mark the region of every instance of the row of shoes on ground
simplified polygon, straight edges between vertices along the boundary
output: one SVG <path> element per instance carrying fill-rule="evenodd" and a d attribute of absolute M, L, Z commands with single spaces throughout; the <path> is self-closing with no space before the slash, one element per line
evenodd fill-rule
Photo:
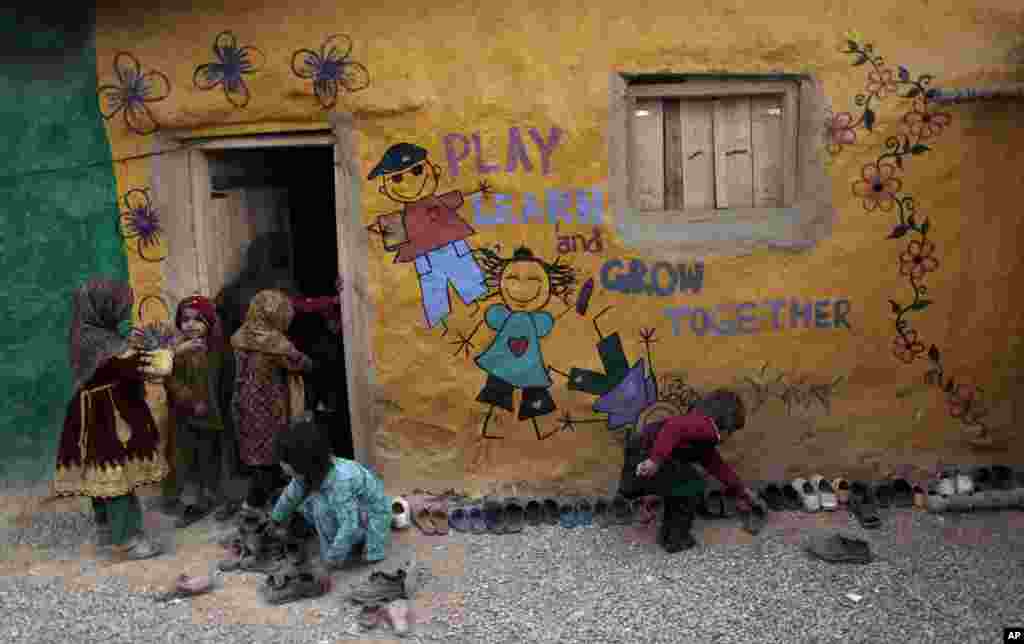
<path fill-rule="evenodd" d="M 1014 471 L 1006 466 L 997 465 L 990 467 L 976 467 L 969 473 L 953 468 L 947 469 L 929 484 L 926 505 L 929 511 L 938 513 L 945 512 L 965 512 L 975 510 L 1024 509 L 1024 470 Z"/>
<path fill-rule="evenodd" d="M 399 496 L 393 503 L 394 527 L 400 529 L 414 523 L 424 534 L 443 535 L 453 531 L 481 534 L 504 534 L 521 532 L 524 528 L 545 525 L 571 528 L 595 525 L 603 527 L 614 525 L 647 524 L 657 520 L 662 513 L 662 500 L 657 497 L 642 497 L 633 501 L 617 495 L 614 497 L 532 498 L 525 501 L 516 497 L 501 499 L 490 498 L 476 503 L 453 504 L 441 499 L 410 503 Z"/>

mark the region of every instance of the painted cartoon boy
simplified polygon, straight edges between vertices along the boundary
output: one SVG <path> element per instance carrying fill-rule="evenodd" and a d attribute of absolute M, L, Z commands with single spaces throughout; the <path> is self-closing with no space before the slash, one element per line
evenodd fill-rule
<path fill-rule="evenodd" d="M 404 207 L 401 211 L 380 217 L 380 230 L 388 250 L 397 249 L 395 263 L 415 262 L 421 288 L 423 305 L 428 327 L 433 328 L 451 313 L 448 283 L 452 283 L 463 302 L 467 305 L 476 301 L 487 293 L 483 274 L 466 239 L 476 232 L 456 212 L 464 204 L 464 194 L 457 189 L 437 196 L 441 167 L 429 161 L 425 148 L 409 143 L 399 143 L 390 147 L 366 179 L 371 180 L 380 177 L 380 192 Z M 478 190 L 467 194 L 487 193 L 490 187 L 482 181 Z"/>

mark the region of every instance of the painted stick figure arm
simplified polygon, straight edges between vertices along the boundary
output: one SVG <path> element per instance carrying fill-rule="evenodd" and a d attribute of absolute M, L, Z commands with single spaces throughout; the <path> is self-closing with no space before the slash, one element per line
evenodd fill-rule
<path fill-rule="evenodd" d="M 577 424 L 602 424 L 607 422 L 607 418 L 572 418 L 567 411 L 559 419 L 561 425 L 558 431 L 560 432 L 573 431 L 574 433 Z"/>
<path fill-rule="evenodd" d="M 567 307 L 561 312 L 554 316 L 555 321 L 559 320 L 566 315 L 570 311 L 576 308 L 575 302 L 569 301 L 574 291 L 573 290 L 569 290 L 558 299 Z"/>
<path fill-rule="evenodd" d="M 481 180 L 478 185 L 477 189 L 471 192 L 464 193 L 466 197 L 471 197 L 478 194 L 485 196 L 492 192 L 492 188 L 487 180 Z"/>
<path fill-rule="evenodd" d="M 464 351 L 466 357 L 469 358 L 470 350 L 474 348 L 472 340 L 478 330 L 484 321 L 480 320 L 467 337 L 462 331 L 455 331 L 459 339 L 448 343 L 457 347 L 453 355 L 457 356 Z"/>

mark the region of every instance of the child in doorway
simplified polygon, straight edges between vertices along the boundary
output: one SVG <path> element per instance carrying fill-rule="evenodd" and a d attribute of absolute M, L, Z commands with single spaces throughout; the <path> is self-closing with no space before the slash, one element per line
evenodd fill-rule
<path fill-rule="evenodd" d="M 213 303 L 205 297 L 192 296 L 179 303 L 174 322 L 186 341 L 177 346 L 173 372 L 166 382 L 170 407 L 175 417 L 177 473 L 180 480 L 176 482 L 176 489 L 184 489 L 185 508 L 176 526 L 186 527 L 205 517 L 221 501 L 221 436 L 225 430 L 223 407 L 224 393 L 221 377 L 223 373 L 224 343 L 221 324 Z"/>
<path fill-rule="evenodd" d="M 161 450 L 158 429 L 146 400 L 143 382 L 147 373 L 153 374 L 149 354 L 137 352 L 129 343 L 134 298 L 131 289 L 123 282 L 94 278 L 76 291 L 70 337 L 69 357 L 73 376 L 74 395 L 68 406 L 59 445 L 53 489 L 57 496 L 91 496 L 97 526 L 97 547 L 118 547 L 128 559 L 147 559 L 161 554 L 161 547 L 144 535 L 142 510 L 135 491 L 140 486 L 161 481 L 168 473 L 168 464 Z"/>
<path fill-rule="evenodd" d="M 382 481 L 371 471 L 357 462 L 332 456 L 326 429 L 313 422 L 300 420 L 288 431 L 277 434 L 274 439 L 274 457 L 291 480 L 272 511 L 271 518 L 276 530 L 280 532 L 296 510 L 301 511 L 303 518 L 319 535 L 321 561 L 331 567 L 340 566 L 361 543 L 363 561 L 374 562 L 382 560 L 390 543 L 392 518 L 391 499 L 385 495 Z"/>
<path fill-rule="evenodd" d="M 251 482 L 243 510 L 243 514 L 261 513 L 270 500 L 272 491 L 285 482 L 273 456 L 273 439 L 305 411 L 305 396 L 301 373 L 312 371 L 313 364 L 310 358 L 297 350 L 285 334 L 294 316 L 294 308 L 286 293 L 276 290 L 262 290 L 252 298 L 244 324 L 231 338 L 236 364 L 232 412 L 239 439 L 239 449 L 242 462 L 258 470 Z"/>
<path fill-rule="evenodd" d="M 650 494 L 664 496 L 664 517 L 658 539 L 666 551 L 672 553 L 696 546 L 691 530 L 699 499 L 703 496 L 704 480 L 691 463 L 699 462 L 704 469 L 726 486 L 725 494 L 737 497 L 736 507 L 742 513 L 750 512 L 756 501 L 730 466 L 723 461 L 716 447 L 727 437 L 745 425 L 745 405 L 737 393 L 724 389 L 719 389 L 697 401 L 689 413 L 652 423 L 630 438 L 623 473 L 622 495 L 629 497 Z"/>

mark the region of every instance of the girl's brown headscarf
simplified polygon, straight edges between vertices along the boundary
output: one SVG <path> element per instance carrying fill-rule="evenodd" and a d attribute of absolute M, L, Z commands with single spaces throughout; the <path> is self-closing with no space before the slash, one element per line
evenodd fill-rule
<path fill-rule="evenodd" d="M 129 340 L 119 327 L 131 321 L 134 297 L 130 287 L 124 282 L 100 278 L 92 278 L 77 290 L 74 297 L 69 343 L 69 360 L 73 375 L 73 386 L 76 391 L 90 380 L 100 366 L 109 359 L 125 352 L 129 347 Z"/>
<path fill-rule="evenodd" d="M 297 351 L 285 334 L 294 316 L 294 309 L 288 296 L 283 292 L 276 290 L 263 290 L 256 294 L 251 301 L 245 321 L 242 326 L 231 338 L 231 344 L 234 349 L 260 352 L 269 354 L 286 355 Z M 304 380 L 300 374 L 289 372 L 287 378 L 289 393 L 289 417 L 293 419 L 301 417 L 305 409 Z"/>
<path fill-rule="evenodd" d="M 242 326 L 231 338 L 231 346 L 237 349 L 282 355 L 294 352 L 295 348 L 285 334 L 294 317 L 294 309 L 287 295 L 279 290 L 263 290 L 256 294 L 251 301 L 245 321 Z"/>

